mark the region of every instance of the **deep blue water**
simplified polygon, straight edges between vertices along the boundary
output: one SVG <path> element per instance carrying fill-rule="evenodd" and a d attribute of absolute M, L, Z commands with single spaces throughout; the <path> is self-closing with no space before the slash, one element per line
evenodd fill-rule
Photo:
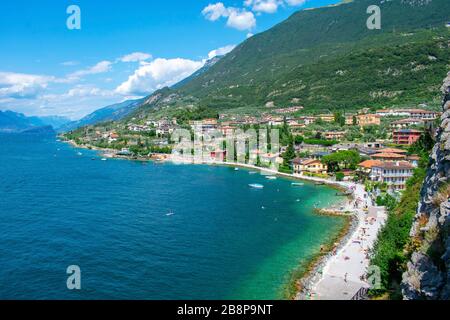
<path fill-rule="evenodd" d="M 303 187 L 292 187 L 290 180 L 280 179 L 271 182 L 259 175 L 251 175 L 245 170 L 235 171 L 230 167 L 182 166 L 114 160 L 100 161 L 94 151 L 77 150 L 50 137 L 0 135 L 0 299 L 267 299 L 280 298 L 290 273 L 302 261 L 319 250 L 320 244 L 336 233 L 343 223 L 341 219 L 317 216 L 312 213 L 313 204 L 319 202 L 324 205 L 337 200 L 334 189 L 307 184 Z M 68 265 L 79 265 L 82 273 L 82 291 L 69 291 L 66 286 Z M 248 183 L 260 183 L 265 185 L 265 190 L 251 190 Z"/>

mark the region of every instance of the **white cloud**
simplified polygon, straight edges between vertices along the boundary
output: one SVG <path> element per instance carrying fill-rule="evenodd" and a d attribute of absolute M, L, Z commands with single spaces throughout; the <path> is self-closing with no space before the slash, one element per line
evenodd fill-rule
<path fill-rule="evenodd" d="M 202 10 L 202 14 L 204 15 L 206 19 L 211 21 L 215 21 L 222 17 L 227 17 L 228 15 L 228 10 L 224 5 L 222 2 L 219 2 L 215 4 L 210 4 Z"/>
<path fill-rule="evenodd" d="M 147 53 L 139 52 L 135 52 L 124 56 L 119 59 L 122 62 L 138 62 L 147 60 L 153 57 L 152 56 L 152 55 Z"/>
<path fill-rule="evenodd" d="M 68 97 L 98 97 L 100 96 L 105 97 L 113 95 L 113 92 L 109 90 L 105 90 L 97 88 L 98 87 L 83 85 L 79 85 L 69 90 L 66 95 Z"/>
<path fill-rule="evenodd" d="M 210 4 L 202 10 L 202 13 L 208 21 L 216 21 L 221 18 L 227 18 L 227 26 L 240 30 L 247 30 L 256 27 L 256 20 L 253 12 L 248 11 L 245 9 L 230 7 L 226 8 L 222 2 L 219 2 L 215 4 Z"/>
<path fill-rule="evenodd" d="M 221 1 L 214 4 L 210 4 L 203 9 L 202 13 L 208 21 L 216 21 L 222 18 L 227 18 L 227 26 L 243 31 L 246 30 L 250 30 L 256 27 L 256 21 L 255 14 L 259 15 L 263 13 L 272 14 L 277 12 L 279 7 L 292 6 L 299 6 L 305 4 L 306 0 L 244 0 L 243 4 L 244 8 L 226 7 Z"/>
<path fill-rule="evenodd" d="M 285 0 L 288 5 L 291 6 L 299 6 L 304 4 L 307 0 Z"/>
<path fill-rule="evenodd" d="M 170 86 L 180 81 L 189 76 L 203 66 L 204 62 L 178 58 L 176 59 L 167 59 L 159 58 L 149 63 L 142 63 L 140 67 L 126 81 L 116 88 L 116 92 L 125 95 L 145 95 L 163 87 Z"/>
<path fill-rule="evenodd" d="M 210 51 L 208 55 L 208 59 L 211 59 L 217 56 L 220 56 L 225 55 L 233 50 L 236 46 L 234 45 L 230 45 L 223 47 Z"/>
<path fill-rule="evenodd" d="M 4 72 L 0 72 L 0 97 L 8 97 L 17 99 L 21 99 L 34 98 L 47 87 L 50 82 L 55 82 L 57 78 L 49 76 L 16 73 Z"/>
<path fill-rule="evenodd" d="M 256 25 L 256 20 L 254 15 L 253 12 L 246 11 L 245 9 L 240 9 L 230 8 L 229 11 L 229 16 L 227 22 L 227 26 L 243 31 L 244 30 L 248 30 L 254 28 Z"/>
<path fill-rule="evenodd" d="M 248 7 L 252 8 L 252 10 L 256 12 L 271 13 L 275 13 L 278 9 L 279 5 L 283 4 L 283 0 L 245 0 L 244 5 Z"/>
<path fill-rule="evenodd" d="M 89 75 L 104 73 L 110 71 L 112 66 L 112 62 L 105 60 L 104 60 L 89 68 L 77 71 L 69 75 L 69 78 L 79 78 L 84 76 Z"/>

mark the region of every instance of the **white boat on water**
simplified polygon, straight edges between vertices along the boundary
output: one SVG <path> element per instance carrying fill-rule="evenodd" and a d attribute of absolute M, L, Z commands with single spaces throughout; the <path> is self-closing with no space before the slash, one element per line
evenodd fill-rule
<path fill-rule="evenodd" d="M 264 187 L 263 185 L 259 184 L 249 184 L 249 187 L 256 189 L 263 189 Z"/>
<path fill-rule="evenodd" d="M 78 156 L 82 156 L 83 154 L 80 152 L 77 153 Z"/>
<path fill-rule="evenodd" d="M 304 186 L 304 183 L 292 183 L 292 186 Z"/>
<path fill-rule="evenodd" d="M 107 159 L 106 158 L 102 158 L 101 161 L 107 161 Z"/>
<path fill-rule="evenodd" d="M 235 168 L 234 171 L 239 171 L 239 168 Z"/>
<path fill-rule="evenodd" d="M 277 180 L 277 177 L 275 176 L 266 176 L 266 179 L 271 180 Z"/>

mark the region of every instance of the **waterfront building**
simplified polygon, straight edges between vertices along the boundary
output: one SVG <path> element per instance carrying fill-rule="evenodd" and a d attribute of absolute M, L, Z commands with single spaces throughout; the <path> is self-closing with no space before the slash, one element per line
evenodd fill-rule
<path fill-rule="evenodd" d="M 380 166 L 382 163 L 382 161 L 378 160 L 373 160 L 372 159 L 364 161 L 358 165 L 359 169 L 359 171 L 363 173 L 368 176 L 371 172 L 372 168 L 375 166 Z"/>
<path fill-rule="evenodd" d="M 320 160 L 314 159 L 305 159 L 297 158 L 292 161 L 293 169 L 294 174 L 299 175 L 304 175 L 305 173 L 314 174 L 326 174 L 328 169 L 327 165 L 323 164 Z"/>
<path fill-rule="evenodd" d="M 370 180 L 382 183 L 386 183 L 390 188 L 396 191 L 405 189 L 407 179 L 412 178 L 414 167 L 413 165 L 405 161 L 401 161 L 393 162 L 387 161 L 374 164 L 369 175 Z"/>

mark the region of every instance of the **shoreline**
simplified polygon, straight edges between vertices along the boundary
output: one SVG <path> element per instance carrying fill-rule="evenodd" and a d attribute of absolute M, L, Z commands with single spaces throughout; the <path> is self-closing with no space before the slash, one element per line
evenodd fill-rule
<path fill-rule="evenodd" d="M 314 209 L 314 214 L 328 216 L 346 218 L 344 225 L 336 236 L 326 243 L 320 244 L 323 249 L 302 264 L 299 265 L 298 269 L 302 269 L 297 276 L 293 270 L 293 276 L 285 286 L 285 292 L 292 291 L 288 288 L 296 288 L 291 292 L 286 294 L 284 300 L 302 300 L 312 288 L 321 279 L 321 270 L 332 258 L 332 252 L 338 251 L 345 247 L 351 237 L 357 234 L 359 223 L 356 212 L 350 206 L 352 201 L 356 200 L 355 194 L 345 195 L 346 201 L 337 201 L 341 210 L 337 210 L 333 208 Z M 198 163 L 192 162 L 180 162 L 181 165 L 189 164 L 194 165 L 223 166 L 258 171 L 262 174 L 272 175 L 296 181 L 304 181 L 316 183 L 330 187 L 340 191 L 347 191 L 353 186 L 358 186 L 354 183 L 333 181 L 327 179 L 283 173 L 267 168 L 258 167 L 254 165 L 238 163 L 218 162 L 215 161 Z M 118 151 L 113 149 L 107 149 L 90 146 L 81 146 L 70 140 L 60 140 L 64 143 L 69 143 L 72 147 L 77 148 L 103 152 L 103 156 L 109 152 L 113 153 Z M 135 159 L 128 156 L 113 156 L 112 159 L 136 161 L 155 162 L 151 159 Z M 168 159 L 162 161 L 175 163 L 170 154 Z"/>

